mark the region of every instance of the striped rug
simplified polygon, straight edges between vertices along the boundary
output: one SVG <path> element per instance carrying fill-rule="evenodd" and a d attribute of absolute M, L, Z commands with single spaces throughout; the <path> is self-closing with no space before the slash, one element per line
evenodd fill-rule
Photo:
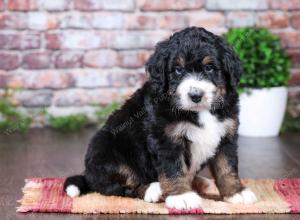
<path fill-rule="evenodd" d="M 257 196 L 258 202 L 251 205 L 240 205 L 225 203 L 227 202 L 204 199 L 203 204 L 201 209 L 188 210 L 182 211 L 166 208 L 163 203 L 156 204 L 148 203 L 138 199 L 125 198 L 113 196 L 104 196 L 97 193 L 92 193 L 75 198 L 68 197 L 63 191 L 63 185 L 64 179 L 56 178 L 33 178 L 27 179 L 23 191 L 23 198 L 18 201 L 21 206 L 17 208 L 17 212 L 48 212 L 71 213 L 104 213 L 108 214 L 123 213 L 161 214 L 204 214 L 208 213 L 215 214 L 235 214 L 258 213 L 300 213 L 300 179 L 286 179 L 276 180 L 266 179 L 256 180 L 248 179 L 242 180 L 244 185 L 252 189 Z M 217 190 L 214 185 L 207 194 L 218 194 Z"/>

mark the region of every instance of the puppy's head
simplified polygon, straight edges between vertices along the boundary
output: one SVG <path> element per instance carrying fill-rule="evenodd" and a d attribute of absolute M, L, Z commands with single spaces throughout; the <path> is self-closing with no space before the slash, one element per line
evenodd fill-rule
<path fill-rule="evenodd" d="M 236 89 L 242 72 L 240 62 L 230 46 L 221 38 L 201 28 L 191 27 L 176 33 L 166 40 L 157 44 L 154 54 L 150 58 L 146 65 L 146 70 L 150 75 L 150 82 L 153 90 L 157 95 L 168 94 L 173 104 L 179 109 L 191 111 L 200 111 L 203 109 L 209 109 L 222 108 L 227 95 L 229 94 L 236 93 Z"/>

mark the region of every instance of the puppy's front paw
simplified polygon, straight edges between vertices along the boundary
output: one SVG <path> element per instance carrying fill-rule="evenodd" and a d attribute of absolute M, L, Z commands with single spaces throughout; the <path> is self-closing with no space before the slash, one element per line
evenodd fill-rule
<path fill-rule="evenodd" d="M 160 187 L 160 183 L 158 182 L 154 182 L 150 184 L 146 191 L 144 196 L 144 200 L 147 202 L 154 202 L 152 203 L 158 202 L 162 194 L 161 188 Z"/>
<path fill-rule="evenodd" d="M 193 209 L 200 208 L 202 201 L 201 197 L 196 193 L 192 191 L 191 192 L 187 192 L 182 194 L 176 195 L 172 195 L 167 197 L 165 201 L 166 206 L 169 208 L 173 208 L 181 210 L 188 209 Z"/>
<path fill-rule="evenodd" d="M 251 204 L 257 202 L 257 199 L 255 195 L 249 188 L 245 188 L 245 189 L 238 193 L 237 193 L 230 197 L 225 197 L 224 200 L 230 203 L 237 204 Z"/>

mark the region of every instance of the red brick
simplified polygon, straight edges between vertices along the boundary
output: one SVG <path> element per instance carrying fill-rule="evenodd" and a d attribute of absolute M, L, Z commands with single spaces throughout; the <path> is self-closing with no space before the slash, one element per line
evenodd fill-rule
<path fill-rule="evenodd" d="M 269 0 L 270 2 L 270 7 L 273 9 L 279 9 L 288 10 L 292 9 L 290 10 L 300 9 L 300 1 L 298 0 Z"/>
<path fill-rule="evenodd" d="M 81 52 L 62 52 L 58 54 L 55 59 L 55 67 L 58 68 L 74 68 L 81 67 L 82 65 L 82 58 L 83 56 Z"/>
<path fill-rule="evenodd" d="M 156 17 L 158 16 L 143 15 L 129 14 L 131 15 L 127 15 L 125 19 L 125 25 L 124 25 L 126 29 L 136 29 L 134 30 L 141 29 L 155 29 L 156 27 Z"/>
<path fill-rule="evenodd" d="M 54 16 L 45 12 L 39 11 L 37 12 L 32 12 L 28 13 L 28 19 L 27 21 L 29 30 L 30 29 L 37 30 L 41 30 L 54 29 L 58 27 L 58 22 L 59 24 L 57 17 Z"/>
<path fill-rule="evenodd" d="M 242 0 L 238 1 L 234 0 L 206 0 L 205 5 L 208 10 L 220 11 L 227 10 L 266 10 L 268 7 L 268 0 Z"/>
<path fill-rule="evenodd" d="M 258 26 L 263 26 L 269 28 L 283 28 L 288 27 L 288 16 L 286 12 L 267 12 L 263 13 L 259 13 L 257 18 L 257 22 L 256 22 Z"/>
<path fill-rule="evenodd" d="M 51 90 L 38 90 L 36 91 L 19 91 L 14 94 L 13 95 L 11 99 L 12 102 L 16 105 L 21 105 L 25 107 L 46 107 L 50 106 L 52 102 L 52 98 L 53 94 Z"/>
<path fill-rule="evenodd" d="M 255 23 L 255 19 L 254 12 L 236 11 L 231 11 L 233 12 L 228 12 L 226 16 L 226 26 L 229 27 L 238 27 L 253 26 Z"/>
<path fill-rule="evenodd" d="M 151 32 L 147 31 L 134 31 L 130 32 L 121 32 L 115 33 L 109 37 L 111 37 L 111 40 L 109 41 L 110 45 L 109 46 L 115 49 L 153 49 L 153 48 L 157 42 L 162 40 L 169 36 L 171 32 L 165 31 L 155 31 Z"/>
<path fill-rule="evenodd" d="M 68 9 L 68 5 L 70 4 L 70 0 L 56 0 L 50 1 L 52 0 L 38 0 L 38 5 L 39 9 L 43 10 L 54 11 L 62 11 Z"/>
<path fill-rule="evenodd" d="M 8 0 L 8 8 L 9 10 L 18 11 L 25 11 L 36 10 L 38 8 L 37 1 L 35 0 Z"/>
<path fill-rule="evenodd" d="M 109 79 L 112 87 L 140 87 L 145 81 L 147 77 L 146 78 L 146 74 L 137 72 L 139 73 L 118 73 L 112 74 L 114 73 L 109 74 Z"/>
<path fill-rule="evenodd" d="M 20 60 L 18 55 L 16 54 L 1 52 L 0 55 L 0 69 L 5 70 L 12 70 L 18 68 L 20 64 Z"/>
<path fill-rule="evenodd" d="M 112 100 L 119 102 L 123 101 L 129 98 L 133 93 L 136 89 L 137 88 L 130 88 L 126 87 L 128 88 L 102 88 L 97 90 L 99 91 L 90 91 L 90 96 L 93 103 L 96 103 L 100 105 L 106 105 L 110 103 L 111 103 Z"/>
<path fill-rule="evenodd" d="M 70 74 L 72 74 L 75 81 L 75 87 L 86 88 L 109 87 L 111 84 L 107 76 L 108 72 L 107 71 L 103 72 L 102 72 L 98 70 L 82 70 L 84 69 L 76 71 L 75 70 Z"/>
<path fill-rule="evenodd" d="M 3 11 L 5 8 L 4 0 L 0 0 L 0 11 Z"/>
<path fill-rule="evenodd" d="M 27 15 L 23 13 L 11 13 L 7 14 L 1 14 L 0 17 L 0 28 L 5 29 L 25 29 L 27 26 L 27 22 L 26 24 L 27 19 Z"/>
<path fill-rule="evenodd" d="M 104 69 L 103 72 L 101 69 L 93 70 L 89 69 L 87 70 L 76 70 L 72 71 L 72 74 L 75 80 L 75 87 L 82 88 L 90 88 L 88 89 L 103 87 L 118 87 L 139 86 L 143 82 L 145 78 L 145 74 L 140 73 L 134 70 L 128 70 L 124 71 L 116 70 L 117 71 L 112 70 L 108 70 Z"/>
<path fill-rule="evenodd" d="M 3 49 L 32 49 L 39 48 L 40 46 L 40 36 L 39 34 L 35 34 L 26 33 L 22 34 L 0 34 L 0 48 Z"/>
<path fill-rule="evenodd" d="M 67 30 L 62 32 L 56 33 L 47 33 L 46 36 L 46 42 L 47 48 L 52 49 L 95 49 L 107 46 L 107 35 L 104 33 L 97 33 L 92 31 L 80 30 Z"/>
<path fill-rule="evenodd" d="M 0 37 L 0 48 L 3 49 L 19 49 L 21 44 L 20 42 L 21 36 L 16 34 L 1 34 Z"/>
<path fill-rule="evenodd" d="M 74 0 L 74 5 L 76 9 L 86 11 L 105 10 L 109 10 L 128 11 L 133 11 L 135 8 L 135 4 L 134 0 L 124 0 L 120 1 L 104 0 Z"/>
<path fill-rule="evenodd" d="M 121 29 L 123 26 L 124 20 L 124 16 L 120 13 L 94 13 L 96 14 L 92 14 L 89 18 L 89 22 L 92 27 L 96 29 Z"/>
<path fill-rule="evenodd" d="M 189 20 L 187 16 L 176 13 L 177 14 L 168 15 L 164 15 L 160 17 L 159 16 L 158 24 L 159 22 L 159 27 L 165 29 L 169 29 L 173 30 L 177 29 L 181 29 L 188 26 Z"/>
<path fill-rule="evenodd" d="M 290 17 L 290 23 L 292 27 L 296 29 L 300 29 L 300 12 L 296 12 L 298 13 L 293 13 Z"/>
<path fill-rule="evenodd" d="M 0 88 L 6 88 L 7 86 L 7 82 L 9 77 L 6 71 L 0 70 Z M 1 98 L 1 93 L 0 96 Z"/>
<path fill-rule="evenodd" d="M 275 32 L 281 39 L 284 47 L 293 48 L 300 47 L 300 31 L 289 31 L 287 32 Z"/>
<path fill-rule="evenodd" d="M 296 49 L 290 49 L 289 51 L 288 49 L 288 54 L 290 55 L 292 62 L 292 66 L 295 67 L 300 67 L 300 50 Z"/>
<path fill-rule="evenodd" d="M 225 23 L 225 18 L 223 14 L 224 13 L 216 12 L 207 12 L 201 11 L 201 13 L 197 12 L 198 13 L 190 13 L 188 14 L 189 20 L 189 26 L 200 26 L 206 28 L 213 28 L 224 27 Z"/>
<path fill-rule="evenodd" d="M 294 70 L 296 71 L 292 71 L 291 78 L 289 82 L 289 86 L 300 86 L 300 71 Z"/>
<path fill-rule="evenodd" d="M 86 14 L 88 13 L 77 12 L 73 11 L 72 13 L 64 14 L 60 17 L 60 28 L 66 29 L 67 28 L 71 28 L 84 29 L 91 28 L 90 20 L 91 18 L 91 13 Z"/>
<path fill-rule="evenodd" d="M 56 106 L 62 107 L 73 106 L 82 106 L 90 104 L 92 104 L 91 99 L 91 98 L 88 93 L 87 90 L 83 89 L 70 89 L 68 90 L 64 90 L 55 92 L 55 94 L 53 98 L 53 104 Z"/>
<path fill-rule="evenodd" d="M 57 33 L 46 33 L 45 37 L 46 39 L 46 47 L 49 49 L 60 49 L 61 45 L 61 38 L 62 38 L 61 34 Z"/>
<path fill-rule="evenodd" d="M 119 66 L 127 68 L 137 68 L 142 67 L 144 66 L 146 61 L 149 57 L 150 55 L 150 51 L 122 51 L 120 52 L 119 53 Z"/>
<path fill-rule="evenodd" d="M 87 52 L 84 56 L 83 62 L 84 66 L 91 67 L 113 67 L 117 65 L 118 63 L 118 55 L 116 51 L 108 50 L 102 50 L 100 51 L 91 51 Z"/>
<path fill-rule="evenodd" d="M 43 71 L 32 71 L 20 73 L 14 75 L 10 77 L 8 84 L 11 87 L 17 88 L 36 89 L 63 89 L 71 87 L 75 86 L 74 85 L 74 80 L 73 75 L 68 73 L 52 70 L 45 70 Z"/>
<path fill-rule="evenodd" d="M 94 105 L 105 105 L 110 104 L 112 100 L 117 101 L 122 101 L 130 96 L 135 90 L 135 88 L 101 88 L 99 89 L 86 90 L 84 89 L 74 89 L 56 92 L 53 100 L 54 104 L 55 105 L 61 107 L 79 106 Z"/>
<path fill-rule="evenodd" d="M 177 11 L 184 10 L 199 9 L 203 7 L 204 3 L 204 1 L 202 0 L 188 0 L 190 1 L 182 0 L 163 0 L 165 1 L 157 0 L 139 0 L 139 5 L 142 11 L 167 11 L 172 10 Z"/>
<path fill-rule="evenodd" d="M 49 68 L 51 64 L 51 53 L 47 52 L 32 52 L 34 53 L 29 53 L 23 56 L 23 67 L 26 69 L 42 69 Z"/>

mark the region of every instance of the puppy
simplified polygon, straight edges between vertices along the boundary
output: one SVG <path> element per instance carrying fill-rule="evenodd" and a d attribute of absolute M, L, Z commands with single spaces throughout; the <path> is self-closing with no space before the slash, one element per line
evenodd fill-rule
<path fill-rule="evenodd" d="M 156 202 L 165 200 L 166 206 L 170 208 L 183 209 L 199 208 L 201 204 L 200 190 L 203 180 L 199 175 L 199 171 L 206 165 L 210 167 L 220 194 L 224 200 L 233 203 L 242 203 L 247 204 L 255 202 L 256 198 L 253 192 L 242 185 L 238 175 L 237 138 L 239 103 L 237 87 L 242 71 L 240 62 L 230 46 L 220 37 L 213 34 L 202 28 L 192 27 L 175 33 L 168 39 L 157 44 L 154 52 L 146 64 L 146 70 L 151 78 L 127 100 L 120 110 L 115 111 L 108 119 L 106 123 L 91 140 L 85 158 L 85 169 L 84 174 L 67 178 L 64 187 L 67 194 L 72 197 L 93 191 L 106 195 L 124 196 L 141 198 L 148 202 Z"/>

